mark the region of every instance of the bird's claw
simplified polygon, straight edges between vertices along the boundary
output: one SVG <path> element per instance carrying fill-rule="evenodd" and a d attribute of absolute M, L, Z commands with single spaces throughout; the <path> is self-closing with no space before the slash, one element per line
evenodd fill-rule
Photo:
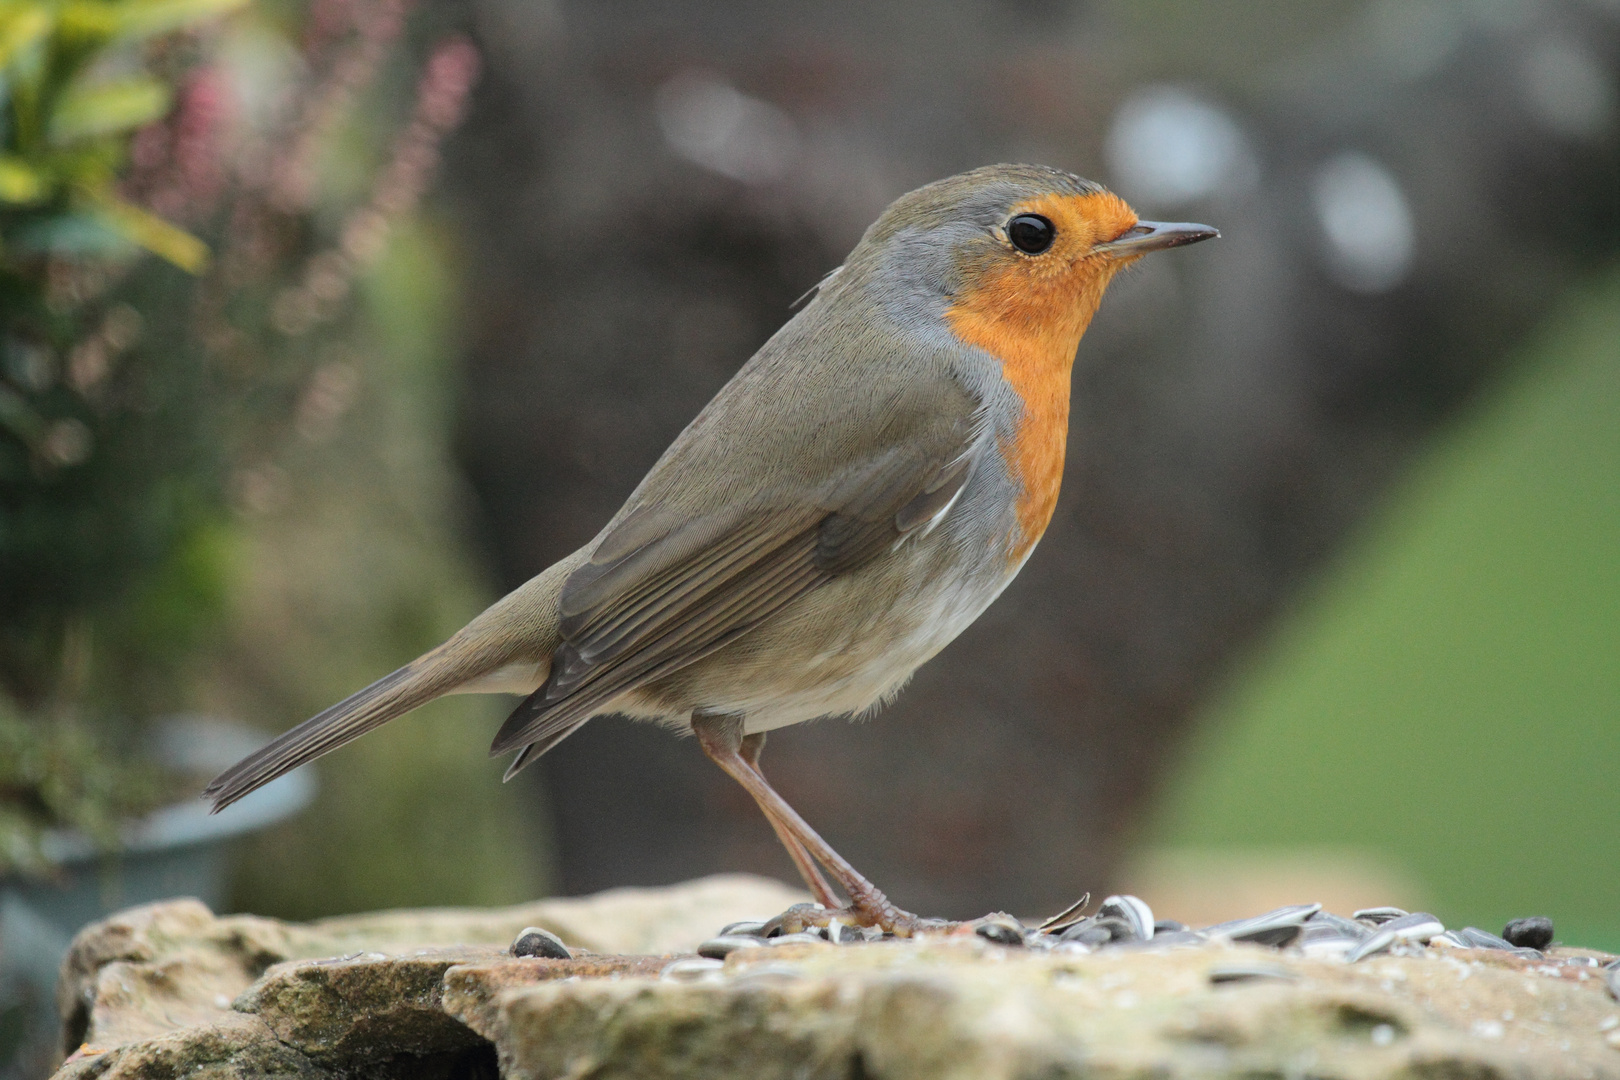
<path fill-rule="evenodd" d="M 956 928 L 969 925 L 914 915 L 887 903 L 875 909 L 854 905 L 838 908 L 826 908 L 816 903 L 797 904 L 765 923 L 761 936 L 772 937 L 829 927 L 835 921 L 847 926 L 875 927 L 887 935 L 904 938 L 922 933 L 945 934 L 957 932 Z"/>

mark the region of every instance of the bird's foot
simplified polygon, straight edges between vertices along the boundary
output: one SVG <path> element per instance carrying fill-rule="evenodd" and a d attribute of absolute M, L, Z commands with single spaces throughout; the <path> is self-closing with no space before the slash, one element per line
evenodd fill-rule
<path fill-rule="evenodd" d="M 879 929 L 886 935 L 907 938 L 921 933 L 944 934 L 956 932 L 956 928 L 965 925 L 940 919 L 922 917 L 902 910 L 885 900 L 880 904 L 853 904 L 839 908 L 829 908 L 816 904 L 797 904 L 765 923 L 761 936 L 772 937 L 827 928 L 835 922 L 844 926 Z"/>
<path fill-rule="evenodd" d="M 908 938 L 923 934 L 943 937 L 976 936 L 1006 946 L 1023 946 L 1034 931 L 1006 913 L 996 912 L 967 922 L 921 917 L 886 903 L 880 908 L 863 908 L 853 905 L 831 909 L 813 903 L 796 905 L 761 926 L 758 932 L 761 938 L 830 929 L 835 924 L 848 928 L 869 928 L 879 930 L 886 936 Z"/>

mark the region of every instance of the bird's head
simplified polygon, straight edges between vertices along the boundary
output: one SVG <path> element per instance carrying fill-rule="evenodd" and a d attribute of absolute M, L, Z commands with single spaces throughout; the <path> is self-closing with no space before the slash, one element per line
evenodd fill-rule
<path fill-rule="evenodd" d="M 930 303 L 958 337 L 1003 356 L 1032 349 L 1070 359 L 1108 284 L 1119 270 L 1147 253 L 1216 237 L 1219 233 L 1206 225 L 1142 221 L 1123 199 L 1099 185 L 1058 169 L 1031 165 L 993 165 L 935 182 L 896 199 L 869 229 L 846 266 L 877 288 Z"/>

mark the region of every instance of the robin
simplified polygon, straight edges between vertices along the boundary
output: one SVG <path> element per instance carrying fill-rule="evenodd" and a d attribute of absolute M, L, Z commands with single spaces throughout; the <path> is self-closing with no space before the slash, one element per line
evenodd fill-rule
<path fill-rule="evenodd" d="M 683 431 L 595 539 L 501 599 L 440 646 L 279 737 L 214 780 L 204 792 L 217 812 L 265 783 L 443 694 L 486 691 L 527 695 L 494 737 L 491 755 L 515 752 L 507 779 L 597 715 L 617 712 L 695 734 L 703 751 L 753 797 L 793 859 L 821 908 L 793 909 L 779 923 L 789 930 L 835 918 L 904 935 L 935 923 L 903 912 L 824 841 L 768 783 L 758 764 L 768 731 L 815 718 L 866 713 L 894 696 L 915 671 L 976 619 L 1018 573 L 1051 520 L 1063 471 L 1071 371 L 1080 340 L 1115 273 L 1147 253 L 1216 237 L 1207 225 L 1143 222 L 1117 194 L 1064 171 L 1032 165 L 995 165 L 928 184 L 892 202 L 803 308 L 756 353 Z M 849 898 L 839 900 L 821 867 Z"/>

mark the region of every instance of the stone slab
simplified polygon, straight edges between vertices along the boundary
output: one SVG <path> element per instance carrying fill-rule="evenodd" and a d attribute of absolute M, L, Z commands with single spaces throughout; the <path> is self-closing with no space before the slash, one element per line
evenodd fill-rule
<path fill-rule="evenodd" d="M 1620 1006 L 1610 997 L 1598 972 L 1461 950 L 1377 958 L 1353 965 L 1238 944 L 1064 955 L 1003 948 L 970 939 L 929 944 L 809 945 L 736 951 L 713 974 L 688 982 L 642 978 L 544 983 L 501 991 L 494 1010 L 462 1011 L 463 1018 L 498 1046 L 503 1077 L 752 1078 L 995 1080 L 1077 1077 L 1331 1077 L 1352 1080 L 1403 1077 L 1620 1078 Z"/>
<path fill-rule="evenodd" d="M 719 963 L 691 955 L 698 943 L 732 920 L 769 914 L 803 898 L 775 882 L 732 876 L 486 911 L 390 912 L 296 925 L 250 916 L 215 916 L 194 900 L 132 908 L 81 932 L 64 964 L 62 1004 L 69 1055 L 57 1080 L 392 1077 L 401 1080 L 547 1079 L 1044 1080 L 1124 1077 L 1366 1080 L 1620 1080 L 1620 989 L 1610 987 L 1607 954 L 1555 948 L 1541 958 L 1498 951 L 1411 945 L 1352 964 L 1284 949 L 1211 941 L 1181 946 L 1036 949 L 995 945 L 975 935 L 845 945 L 805 942 L 740 948 Z M 504 947 L 528 924 L 557 932 L 576 953 L 571 960 L 510 957 Z"/>

